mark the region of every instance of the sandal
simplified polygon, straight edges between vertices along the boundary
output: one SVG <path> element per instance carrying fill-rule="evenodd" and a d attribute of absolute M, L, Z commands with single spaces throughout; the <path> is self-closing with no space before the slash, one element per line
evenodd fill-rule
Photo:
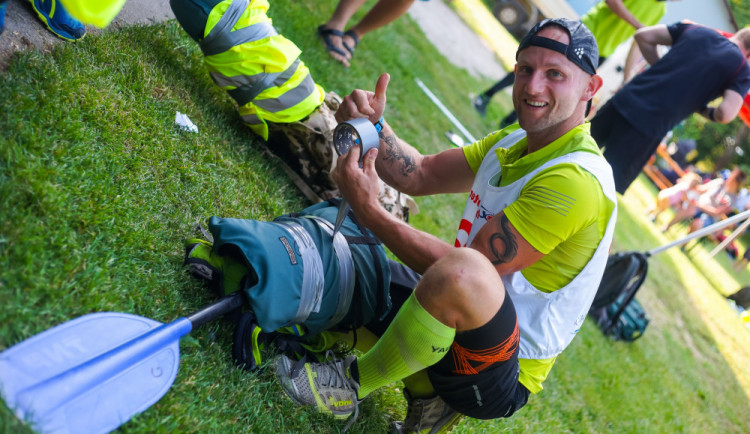
<path fill-rule="evenodd" d="M 356 33 L 352 30 L 348 30 L 342 35 L 348 36 L 352 38 L 354 42 L 354 46 L 350 46 L 345 42 L 344 41 L 342 36 L 342 45 L 349 51 L 350 55 L 350 57 L 353 57 L 354 50 L 357 46 L 359 42 L 359 39 Z"/>
<path fill-rule="evenodd" d="M 331 36 L 342 38 L 342 45 L 343 43 L 343 38 L 345 34 L 339 30 L 327 28 L 325 28 L 325 25 L 320 25 L 317 30 L 318 35 L 322 38 L 328 52 L 334 52 L 348 59 L 350 58 L 352 50 L 344 44 L 344 47 L 349 51 L 349 55 L 344 51 L 333 44 L 331 40 Z"/>

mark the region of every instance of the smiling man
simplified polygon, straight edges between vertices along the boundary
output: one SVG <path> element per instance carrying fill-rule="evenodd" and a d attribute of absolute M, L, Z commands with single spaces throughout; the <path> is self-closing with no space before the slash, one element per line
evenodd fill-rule
<path fill-rule="evenodd" d="M 526 403 L 530 393 L 538 393 L 557 356 L 569 344 L 583 322 L 604 270 L 616 218 L 616 200 L 611 170 L 588 131 L 584 120 L 588 104 L 603 82 L 595 71 L 598 55 L 595 39 L 582 23 L 565 19 L 542 20 L 524 37 L 518 49 L 513 99 L 520 123 L 492 134 L 469 146 L 425 157 L 398 137 L 383 118 L 389 75 L 382 74 L 373 93 L 357 89 L 345 98 L 336 115 L 339 121 L 362 117 L 382 124 L 380 148 L 368 151 L 361 171 L 357 147 L 340 158 L 334 176 L 359 221 L 373 232 L 407 266 L 415 271 L 413 291 L 390 292 L 398 313 L 366 326 L 380 338 L 363 356 L 316 363 L 297 362 L 283 355 L 276 363 L 277 375 L 285 391 L 298 403 L 344 417 L 356 411 L 358 402 L 382 386 L 403 379 L 408 406 L 405 422 L 394 422 L 394 429 L 401 432 L 445 432 L 465 416 L 483 419 L 509 417 Z M 399 189 L 414 195 L 469 192 L 454 246 L 395 219 L 377 206 L 377 176 Z"/>

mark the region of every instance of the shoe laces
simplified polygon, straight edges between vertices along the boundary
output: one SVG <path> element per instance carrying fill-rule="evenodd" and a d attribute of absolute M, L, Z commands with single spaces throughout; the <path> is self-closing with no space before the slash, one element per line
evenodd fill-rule
<path fill-rule="evenodd" d="M 322 386 L 329 387 L 338 388 L 353 392 L 354 397 L 353 401 L 354 407 L 353 417 L 346 424 L 342 432 L 346 432 L 354 423 L 358 419 L 359 410 L 358 406 L 359 402 L 357 395 L 360 386 L 346 375 L 347 368 L 345 364 L 345 359 L 339 359 L 332 350 L 327 350 L 324 357 L 324 361 L 319 363 L 315 370 L 318 372 L 318 380 Z M 295 378 L 298 372 L 304 368 L 305 363 L 307 363 L 307 353 L 294 365 L 290 377 Z M 328 374 L 324 376 L 319 375 L 323 370 Z M 322 380 L 327 379 L 327 381 Z"/>

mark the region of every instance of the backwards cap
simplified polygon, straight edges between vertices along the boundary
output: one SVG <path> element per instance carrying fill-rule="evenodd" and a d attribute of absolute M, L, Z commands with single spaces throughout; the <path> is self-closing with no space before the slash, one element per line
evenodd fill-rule
<path fill-rule="evenodd" d="M 524 37 L 520 43 L 516 55 L 516 60 L 521 51 L 531 46 L 537 46 L 549 49 L 560 53 L 564 55 L 572 62 L 591 75 L 595 75 L 599 56 L 597 43 L 593 35 L 590 31 L 582 22 L 572 20 L 565 18 L 554 18 L 543 20 L 537 23 Z M 541 29 L 550 25 L 556 25 L 565 29 L 568 33 L 570 37 L 570 44 L 567 45 L 555 40 L 536 35 Z"/>

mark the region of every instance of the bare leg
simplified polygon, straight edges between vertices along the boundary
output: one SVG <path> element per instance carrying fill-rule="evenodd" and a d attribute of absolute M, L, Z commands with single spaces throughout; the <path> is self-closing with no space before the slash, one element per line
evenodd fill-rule
<path fill-rule="evenodd" d="M 692 216 L 696 214 L 696 209 L 693 205 L 687 208 L 689 209 L 683 209 L 681 208 L 676 211 L 674 217 L 666 225 L 661 228 L 662 232 L 666 232 L 671 226 L 681 221 L 686 220 Z"/>
<path fill-rule="evenodd" d="M 499 310 L 504 300 L 505 290 L 499 275 L 486 256 L 471 248 L 454 249 L 426 270 L 415 290 L 416 296 L 423 308 L 442 323 L 460 332 L 475 329 L 487 323 Z"/>
<path fill-rule="evenodd" d="M 664 211 L 670 206 L 669 197 L 657 197 L 657 202 L 655 206 L 647 211 L 647 215 L 651 220 L 655 222 L 659 215 Z"/>
<path fill-rule="evenodd" d="M 325 25 L 325 27 L 340 30 L 344 30 L 349 20 L 366 1 L 367 0 L 340 0 L 340 1 L 335 10 L 333 15 Z"/>
<path fill-rule="evenodd" d="M 624 70 L 624 79 L 623 84 L 629 82 L 632 78 L 643 70 L 646 64 L 643 60 L 642 55 L 638 46 L 634 41 L 626 59 Z"/>
<path fill-rule="evenodd" d="M 360 7 L 364 4 L 366 0 L 340 0 L 331 18 L 324 24 L 323 28 L 335 30 L 342 32 L 346 26 L 349 20 Z M 343 55 L 335 51 L 329 50 L 329 53 L 333 58 L 349 67 L 349 61 L 351 57 L 348 53 L 343 44 L 343 39 L 338 36 L 331 35 L 330 40 L 332 45 L 347 55 Z M 354 45 L 348 45 L 351 47 Z"/>
<path fill-rule="evenodd" d="M 364 16 L 362 20 L 350 29 L 361 39 L 366 34 L 370 32 L 386 25 L 393 21 L 405 13 L 409 8 L 413 4 L 414 0 L 379 0 L 368 13 Z M 354 39 L 347 35 L 344 39 L 350 46 L 354 46 Z"/>

